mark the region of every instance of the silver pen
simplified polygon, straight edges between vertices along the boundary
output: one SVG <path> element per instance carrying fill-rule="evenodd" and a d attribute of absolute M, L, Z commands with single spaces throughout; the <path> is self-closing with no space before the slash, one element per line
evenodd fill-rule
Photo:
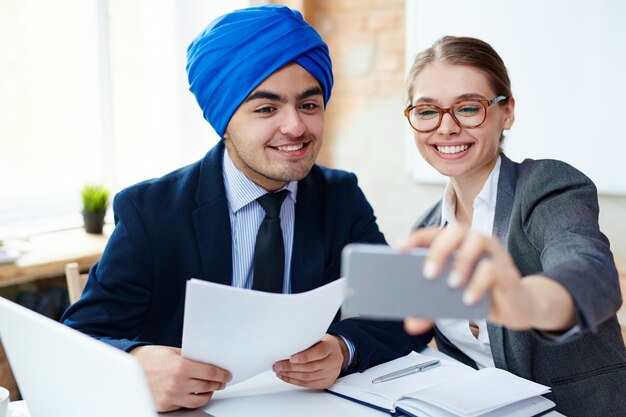
<path fill-rule="evenodd" d="M 439 359 L 435 359 L 416 365 L 412 366 L 396 371 L 383 375 L 372 380 L 372 383 L 375 384 L 399 378 L 408 375 L 415 373 L 422 372 L 437 366 L 441 363 Z"/>

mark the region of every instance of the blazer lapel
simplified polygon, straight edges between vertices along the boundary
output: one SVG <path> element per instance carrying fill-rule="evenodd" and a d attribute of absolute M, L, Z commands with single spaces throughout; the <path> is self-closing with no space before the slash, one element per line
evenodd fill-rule
<path fill-rule="evenodd" d="M 508 238 L 510 226 L 511 214 L 515 196 L 515 188 L 517 180 L 517 164 L 510 160 L 505 155 L 501 155 L 501 165 L 498 183 L 498 187 L 493 230 L 493 236 L 497 237 L 506 249 L 508 242 Z M 487 325 L 492 354 L 496 367 L 507 370 L 508 369 L 505 355 L 504 340 L 504 330 L 502 326 L 488 322 Z"/>
<path fill-rule="evenodd" d="M 513 162 L 504 155 L 501 155 L 501 165 L 499 177 L 494 221 L 493 232 L 493 236 L 496 236 L 502 243 L 506 247 L 508 239 L 510 219 L 515 196 L 515 187 L 517 180 L 517 164 Z"/>
<path fill-rule="evenodd" d="M 291 293 L 297 293 L 308 291 L 323 285 L 325 266 L 325 262 L 323 218 L 321 201 L 322 193 L 314 178 L 315 166 L 310 174 L 298 183 L 297 200 L 295 211 L 294 238 L 293 244 L 291 266 Z"/>
<path fill-rule="evenodd" d="M 504 328 L 501 326 L 487 321 L 487 330 L 489 337 L 489 341 L 494 363 L 496 367 L 501 369 L 508 370 L 507 361 L 506 361 L 504 345 Z"/>
<path fill-rule="evenodd" d="M 206 280 L 227 285 L 232 285 L 232 239 L 229 214 L 222 173 L 222 158 L 224 150 L 223 142 L 219 142 L 205 157 L 201 162 L 196 200 L 198 207 L 192 213 L 198 247 Z"/>

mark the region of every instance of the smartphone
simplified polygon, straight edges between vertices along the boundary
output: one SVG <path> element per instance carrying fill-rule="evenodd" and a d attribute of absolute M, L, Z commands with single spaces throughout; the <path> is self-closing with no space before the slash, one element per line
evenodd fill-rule
<path fill-rule="evenodd" d="M 465 287 L 452 288 L 447 285 L 447 280 L 454 257 L 450 257 L 443 273 L 437 279 L 427 280 L 422 273 L 428 249 L 418 248 L 406 253 L 400 253 L 385 245 L 365 244 L 349 244 L 343 249 L 341 270 L 342 276 L 347 278 L 347 292 L 342 309 L 348 317 L 359 316 L 364 318 L 394 320 L 411 316 L 435 319 L 451 318 L 462 319 L 482 319 L 487 317 L 490 299 L 488 293 L 476 304 L 469 306 L 464 304 L 462 300 Z"/>

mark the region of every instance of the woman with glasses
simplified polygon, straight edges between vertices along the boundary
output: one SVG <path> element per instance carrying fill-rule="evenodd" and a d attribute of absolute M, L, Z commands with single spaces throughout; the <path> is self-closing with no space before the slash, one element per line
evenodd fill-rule
<path fill-rule="evenodd" d="M 490 311 L 487 319 L 476 321 L 445 319 L 433 321 L 409 317 L 404 327 L 412 334 L 431 332 L 437 341 L 439 349 L 469 365 L 479 368 L 498 367 L 551 387 L 553 399 L 561 412 L 569 416 L 626 416 L 626 351 L 615 313 L 621 304 L 618 276 L 607 238 L 599 231 L 597 191 L 593 183 L 575 168 L 557 160 L 526 160 L 518 164 L 507 158 L 502 151 L 503 131 L 511 128 L 515 119 L 515 104 L 506 67 L 498 54 L 485 42 L 472 38 L 443 37 L 416 57 L 408 77 L 408 106 L 404 113 L 414 131 L 415 143 L 422 157 L 439 172 L 450 178 L 442 200 L 421 217 L 406 246 L 429 246 L 430 250 L 423 273 L 428 279 L 445 279 L 450 287 L 464 287 L 464 302 L 472 305 L 490 293 Z M 457 255 L 450 276 L 439 276 L 444 264 L 454 251 Z"/>

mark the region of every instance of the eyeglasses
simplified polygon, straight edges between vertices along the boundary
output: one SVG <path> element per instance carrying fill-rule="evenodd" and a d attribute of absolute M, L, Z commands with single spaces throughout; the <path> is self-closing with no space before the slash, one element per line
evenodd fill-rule
<path fill-rule="evenodd" d="M 430 104 L 424 103 L 409 107 L 404 110 L 404 114 L 412 128 L 417 131 L 423 133 L 427 133 L 436 130 L 440 126 L 444 114 L 448 113 L 459 126 L 465 128 L 475 128 L 483 124 L 486 119 L 488 107 L 501 101 L 508 99 L 507 96 L 500 95 L 490 100 L 462 100 L 457 102 L 448 108 L 443 108 Z"/>

